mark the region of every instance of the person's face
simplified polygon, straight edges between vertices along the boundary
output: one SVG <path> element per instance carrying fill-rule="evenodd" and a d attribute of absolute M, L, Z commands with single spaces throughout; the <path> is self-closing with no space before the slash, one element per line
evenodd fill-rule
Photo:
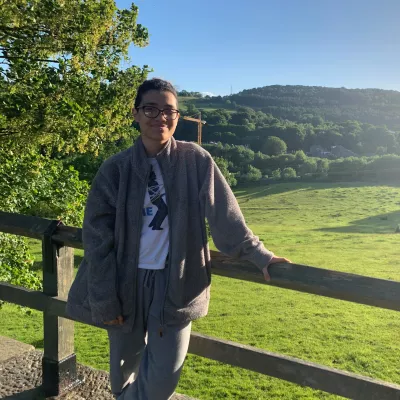
<path fill-rule="evenodd" d="M 152 90 L 147 92 L 143 95 L 139 110 L 133 109 L 135 120 L 139 124 L 142 136 L 148 140 L 162 144 L 167 142 L 171 138 L 175 131 L 179 118 L 179 114 L 176 115 L 173 110 L 178 110 L 177 99 L 171 92 L 167 91 L 159 92 L 161 91 Z M 150 107 L 154 107 L 164 111 L 164 113 L 159 113 L 158 117 L 152 118 L 151 117 L 157 114 L 158 110 Z"/>

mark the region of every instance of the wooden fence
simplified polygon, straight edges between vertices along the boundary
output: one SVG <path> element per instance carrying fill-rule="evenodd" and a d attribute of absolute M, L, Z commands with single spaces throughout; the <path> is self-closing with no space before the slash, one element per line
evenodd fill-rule
<path fill-rule="evenodd" d="M 42 388 L 48 397 L 60 394 L 79 383 L 76 371 L 76 358 L 74 352 L 74 322 L 65 315 L 66 298 L 73 279 L 73 248 L 82 248 L 81 229 L 65 226 L 58 221 L 0 212 L 0 232 L 19 235 L 42 240 L 43 256 L 43 292 L 30 290 L 5 283 L 0 283 L 0 299 L 12 303 L 42 311 L 44 316 L 44 336 L 43 377 Z M 275 353 L 193 332 L 191 338 L 189 349 L 190 353 L 271 376 L 352 399 L 373 400 L 400 400 L 400 386 Z M 400 311 L 400 282 L 372 278 L 295 264 L 275 264 L 270 267 L 271 280 L 270 285 L 393 310 Z M 265 283 L 259 270 L 250 264 L 235 261 L 224 256 L 217 252 L 212 252 L 212 270 L 213 274 L 255 282 Z"/>

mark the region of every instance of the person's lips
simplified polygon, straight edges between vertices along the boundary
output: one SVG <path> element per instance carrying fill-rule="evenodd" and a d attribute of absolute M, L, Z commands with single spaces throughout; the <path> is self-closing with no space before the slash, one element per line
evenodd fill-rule
<path fill-rule="evenodd" d="M 155 129 L 159 129 L 157 130 L 164 131 L 162 130 L 167 129 L 167 125 L 161 124 L 161 125 L 159 124 L 157 125 L 153 125 L 154 130 Z"/>

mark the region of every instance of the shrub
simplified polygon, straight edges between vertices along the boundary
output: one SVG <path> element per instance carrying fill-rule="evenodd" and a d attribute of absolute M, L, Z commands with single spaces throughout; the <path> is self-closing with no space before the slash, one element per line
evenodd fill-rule
<path fill-rule="evenodd" d="M 275 136 L 272 136 L 268 137 L 264 144 L 262 148 L 263 153 L 264 153 L 271 156 L 276 155 L 284 154 L 287 150 L 287 146 L 285 142 L 281 139 Z"/>
<path fill-rule="evenodd" d="M 33 264 L 32 258 L 25 240 L 19 236 L 0 233 L 0 281 L 7 282 L 16 285 L 21 286 L 35 290 L 41 290 L 42 284 L 38 276 L 31 268 Z"/>
<path fill-rule="evenodd" d="M 249 165 L 247 169 L 247 172 L 240 174 L 240 182 L 247 183 L 251 182 L 255 182 L 259 181 L 262 177 L 262 174 L 260 170 L 256 168 L 251 165 Z"/>
<path fill-rule="evenodd" d="M 229 171 L 228 166 L 228 161 L 221 157 L 214 157 L 214 160 L 224 177 L 229 185 L 229 186 L 233 187 L 237 185 L 237 181 L 234 175 Z"/>
<path fill-rule="evenodd" d="M 48 159 L 40 155 L 23 154 L 16 158 L 11 152 L 0 152 L 0 210 L 4 211 L 45 217 L 53 219 L 60 219 L 67 224 L 81 225 L 83 219 L 84 205 L 89 185 L 84 181 L 79 181 L 78 172 L 71 167 L 65 169 L 60 161 Z M 32 269 L 33 260 L 29 253 L 27 243 L 25 238 L 0 233 L 0 280 L 36 290 L 41 288 L 40 280 Z"/>
<path fill-rule="evenodd" d="M 278 180 L 281 179 L 281 171 L 278 167 L 278 169 L 274 170 L 271 175 L 272 179 Z"/>
<path fill-rule="evenodd" d="M 282 177 L 285 179 L 296 178 L 296 172 L 293 168 L 289 167 L 286 167 L 282 172 Z"/>
<path fill-rule="evenodd" d="M 61 219 L 64 223 L 81 226 L 83 218 L 84 206 L 88 190 L 88 183 L 79 180 L 78 173 L 72 166 L 66 169 L 60 161 L 52 160 L 42 156 L 30 154 L 22 155 L 18 157 L 6 157 L 4 153 L 0 153 L 0 191 L 2 195 L 0 199 L 0 209 L 9 212 L 15 212 L 54 219 Z"/>
<path fill-rule="evenodd" d="M 303 176 L 307 174 L 312 174 L 317 172 L 317 162 L 316 160 L 311 158 L 306 158 L 298 167 L 298 174 L 301 176 Z"/>

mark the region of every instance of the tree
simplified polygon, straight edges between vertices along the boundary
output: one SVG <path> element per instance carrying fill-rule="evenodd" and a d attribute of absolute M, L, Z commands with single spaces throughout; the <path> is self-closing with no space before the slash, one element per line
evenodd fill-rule
<path fill-rule="evenodd" d="M 364 151 L 368 153 L 375 153 L 378 147 L 385 147 L 390 154 L 396 147 L 396 137 L 392 131 L 388 130 L 386 126 L 376 126 L 368 125 L 361 136 Z"/>
<path fill-rule="evenodd" d="M 216 125 L 226 125 L 230 119 L 231 118 L 230 113 L 223 109 L 217 109 L 219 110 L 214 110 L 210 112 L 208 112 L 203 116 L 202 114 L 202 119 L 205 119 L 207 122 L 207 124 Z"/>
<path fill-rule="evenodd" d="M 307 159 L 307 157 L 303 151 L 301 150 L 297 151 L 296 150 L 295 157 L 295 162 L 299 164 L 300 164 L 304 163 Z"/>
<path fill-rule="evenodd" d="M 71 167 L 65 168 L 61 161 L 55 160 L 36 154 L 23 153 L 16 157 L 11 151 L 4 152 L 0 151 L 0 210 L 4 211 L 45 217 L 53 219 L 60 219 L 67 224 L 82 225 L 84 205 L 88 191 L 88 184 L 84 181 L 79 181 L 77 172 Z M 26 239 L 22 237 L 0 233 L 0 281 L 3 281 L 37 290 L 41 289 L 41 278 L 32 270 L 33 260 L 30 254 Z"/>
<path fill-rule="evenodd" d="M 316 160 L 312 158 L 309 158 L 305 160 L 297 167 L 299 176 L 303 176 L 307 174 L 312 174 L 317 172 L 318 165 Z"/>
<path fill-rule="evenodd" d="M 288 168 L 284 168 L 284 170 L 282 172 L 282 177 L 285 179 L 296 178 L 296 173 L 295 169 L 294 169 L 290 167 L 286 167 Z"/>
<path fill-rule="evenodd" d="M 4 211 L 44 217 L 54 219 L 61 219 L 64 223 L 76 226 L 80 226 L 83 220 L 84 206 L 88 191 L 88 185 L 86 181 L 79 180 L 78 172 L 71 166 L 66 168 L 61 161 L 35 154 L 24 153 L 15 158 L 11 153 L 0 151 L 0 210 Z"/>
<path fill-rule="evenodd" d="M 186 106 L 186 111 L 185 115 L 192 117 L 193 117 L 197 118 L 200 112 L 198 108 L 192 103 L 188 103 L 187 108 Z"/>
<path fill-rule="evenodd" d="M 252 121 L 255 116 L 255 111 L 252 109 L 248 107 L 239 107 L 236 111 L 236 112 L 232 114 L 231 118 L 231 122 L 232 124 L 241 125 L 246 125 L 252 122 Z"/>
<path fill-rule="evenodd" d="M 255 182 L 259 181 L 262 177 L 262 174 L 260 170 L 251 165 L 249 165 L 244 174 L 243 172 L 240 176 L 240 181 L 243 182 Z"/>
<path fill-rule="evenodd" d="M 234 175 L 229 171 L 228 166 L 228 161 L 221 157 L 214 157 L 214 160 L 223 175 L 227 182 L 229 186 L 233 187 L 237 185 L 237 181 Z"/>
<path fill-rule="evenodd" d="M 0 17 L 0 64 L 0 109 L 0 139 L 3 147 L 19 146 L 40 147 L 43 154 L 56 151 L 64 153 L 96 151 L 103 141 L 130 136 L 133 119 L 130 112 L 137 87 L 146 77 L 149 70 L 146 65 L 142 68 L 131 66 L 123 71 L 119 70 L 121 62 L 127 59 L 128 49 L 131 44 L 142 47 L 148 44 L 148 30 L 136 22 L 138 9 L 133 3 L 129 9 L 119 10 L 113 0 L 73 0 L 63 1 L 53 0 L 15 0 L 2 3 Z"/>
<path fill-rule="evenodd" d="M 262 151 L 263 153 L 271 156 L 283 154 L 287 151 L 287 146 L 285 142 L 277 137 L 273 136 L 269 136 L 271 137 L 268 137 L 263 146 Z"/>
<path fill-rule="evenodd" d="M 320 175 L 324 175 L 328 172 L 329 168 L 329 161 L 326 159 L 318 159 L 317 162 L 317 168 L 316 172 L 320 174 Z"/>
<path fill-rule="evenodd" d="M 237 140 L 237 138 L 235 134 L 231 132 L 216 132 L 209 135 L 208 136 L 212 141 L 216 141 L 224 143 L 235 144 Z"/>
<path fill-rule="evenodd" d="M 330 149 L 332 146 L 341 144 L 343 137 L 338 130 L 336 126 L 329 126 L 331 127 L 320 129 L 322 130 L 317 131 L 316 136 L 317 144 L 321 145 L 323 148 Z"/>
<path fill-rule="evenodd" d="M 278 180 L 281 179 L 281 171 L 278 167 L 278 169 L 272 171 L 272 179 Z"/>
<path fill-rule="evenodd" d="M 246 168 L 254 159 L 254 152 L 250 149 L 244 146 L 232 146 L 230 150 L 227 152 L 227 156 L 228 160 L 232 162 L 234 165 L 239 167 L 240 168 Z"/>

